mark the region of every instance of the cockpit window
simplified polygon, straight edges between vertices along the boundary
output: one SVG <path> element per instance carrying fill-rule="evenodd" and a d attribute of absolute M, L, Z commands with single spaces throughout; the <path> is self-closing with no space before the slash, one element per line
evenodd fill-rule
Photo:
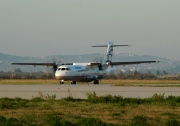
<path fill-rule="evenodd" d="M 69 69 L 71 68 L 66 68 L 67 71 L 71 70 Z"/>
<path fill-rule="evenodd" d="M 61 68 L 62 71 L 66 70 L 66 68 Z"/>
<path fill-rule="evenodd" d="M 67 70 L 65 71 L 70 71 L 70 68 L 58 68 L 58 71 L 64 71 Z"/>

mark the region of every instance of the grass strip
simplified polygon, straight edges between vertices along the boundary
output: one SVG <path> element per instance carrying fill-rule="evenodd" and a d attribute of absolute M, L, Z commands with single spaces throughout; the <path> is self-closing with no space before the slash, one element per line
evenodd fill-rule
<path fill-rule="evenodd" d="M 110 95 L 102 96 L 97 96 L 95 92 L 87 92 L 87 99 L 77 99 L 69 96 L 69 97 L 63 99 L 57 100 L 55 96 L 50 96 L 48 95 L 44 97 L 37 97 L 30 100 L 18 98 L 10 99 L 12 98 L 0 98 L 0 125 L 31 125 L 36 126 L 42 125 L 53 126 L 57 125 L 68 126 L 77 126 L 82 125 L 89 126 L 87 125 L 102 126 L 116 126 L 154 125 L 163 125 L 168 126 L 173 125 L 180 126 L 180 96 L 167 96 L 167 97 L 163 94 L 154 94 L 152 97 L 143 99 L 137 98 L 124 98 L 121 96 L 114 96 Z"/>

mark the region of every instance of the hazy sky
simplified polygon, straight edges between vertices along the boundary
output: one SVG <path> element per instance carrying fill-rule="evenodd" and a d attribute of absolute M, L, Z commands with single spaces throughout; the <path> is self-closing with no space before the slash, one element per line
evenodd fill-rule
<path fill-rule="evenodd" d="M 180 59 L 180 0 L 0 0 L 0 52 L 12 55 L 25 56 L 42 56 L 78 54 L 101 53 L 106 52 L 106 48 L 92 48 L 91 45 L 99 45 L 106 44 L 110 41 L 112 41 L 116 44 L 129 44 L 133 46 L 127 47 L 115 48 L 113 52 L 120 52 L 124 53 L 129 52 L 142 55 L 151 55 L 163 57 Z"/>

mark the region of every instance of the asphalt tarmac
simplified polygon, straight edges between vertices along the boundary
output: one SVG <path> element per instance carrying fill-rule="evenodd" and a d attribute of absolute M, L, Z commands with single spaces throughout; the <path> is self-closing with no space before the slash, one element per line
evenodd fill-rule
<path fill-rule="evenodd" d="M 156 94 L 161 94 L 165 93 L 165 96 L 171 95 L 176 96 L 180 96 L 180 87 L 135 87 L 115 86 L 108 84 L 101 84 L 97 85 L 89 84 L 79 84 L 75 85 L 67 84 L 63 85 L 55 84 L 41 84 L 39 85 L 0 85 L 0 98 L 5 97 L 14 98 L 18 97 L 28 99 L 32 99 L 32 98 L 40 96 L 40 94 L 42 94 L 46 96 L 49 95 L 56 95 L 56 99 L 60 99 L 66 97 L 71 96 L 75 98 L 80 98 L 84 99 L 87 98 L 86 95 L 87 92 L 93 92 L 95 91 L 97 95 L 109 95 L 107 94 L 115 95 L 119 95 L 125 97 L 140 98 L 144 98 L 151 97 L 153 94 L 158 93 Z"/>

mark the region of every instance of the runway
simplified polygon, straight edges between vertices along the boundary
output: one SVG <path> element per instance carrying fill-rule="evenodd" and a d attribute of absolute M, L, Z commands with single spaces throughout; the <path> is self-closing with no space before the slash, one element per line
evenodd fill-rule
<path fill-rule="evenodd" d="M 0 98 L 5 97 L 13 98 L 18 97 L 28 99 L 32 99 L 32 98 L 40 96 L 39 93 L 40 91 L 43 95 L 47 96 L 48 95 L 56 95 L 56 99 L 60 99 L 66 97 L 71 96 L 75 98 L 80 98 L 84 99 L 87 98 L 86 95 L 87 92 L 91 92 L 95 91 L 97 95 L 109 95 L 107 94 L 115 95 L 119 95 L 125 97 L 135 97 L 144 98 L 151 97 L 153 94 L 158 93 L 156 94 L 161 94 L 165 93 L 165 96 L 171 95 L 176 96 L 180 96 L 180 87 L 135 87 L 115 86 L 108 84 L 101 84 L 97 85 L 89 84 L 79 84 L 75 85 L 67 84 L 63 85 L 53 84 L 42 84 L 38 85 L 0 85 Z"/>

